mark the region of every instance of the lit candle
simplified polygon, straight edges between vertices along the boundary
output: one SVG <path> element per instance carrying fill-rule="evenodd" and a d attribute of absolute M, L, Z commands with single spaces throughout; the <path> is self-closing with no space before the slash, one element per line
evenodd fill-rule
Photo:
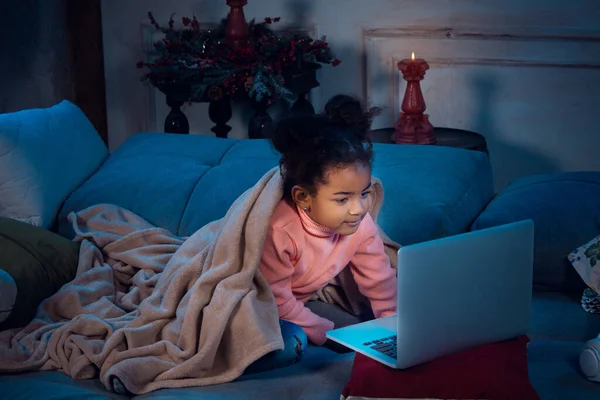
<path fill-rule="evenodd" d="M 407 88 L 402 106 L 402 110 L 406 113 L 411 114 L 419 114 L 424 112 L 426 108 L 424 99 L 421 90 L 419 82 L 424 79 L 425 71 L 429 69 L 428 63 L 424 60 L 415 58 L 415 53 L 411 52 L 411 59 L 403 59 L 398 64 L 398 68 L 402 73 L 404 78 L 407 82 Z"/>
<path fill-rule="evenodd" d="M 399 69 L 400 67 L 400 63 L 408 65 L 413 64 L 426 65 L 426 69 L 430 68 L 429 67 L 429 66 L 425 60 L 421 59 L 415 57 L 415 53 L 411 51 L 411 58 L 409 59 L 402 59 L 398 65 Z"/>
<path fill-rule="evenodd" d="M 428 119 L 428 115 L 424 113 L 426 109 L 425 101 L 420 86 L 420 81 L 425 77 L 425 71 L 429 69 L 429 65 L 425 60 L 416 58 L 414 52 L 411 52 L 411 59 L 404 59 L 399 62 L 397 66 L 402 73 L 404 79 L 407 83 L 406 89 L 401 107 L 402 111 L 400 117 L 395 126 L 395 131 L 392 139 L 398 143 L 436 144 L 436 140 L 433 134 L 433 127 Z"/>

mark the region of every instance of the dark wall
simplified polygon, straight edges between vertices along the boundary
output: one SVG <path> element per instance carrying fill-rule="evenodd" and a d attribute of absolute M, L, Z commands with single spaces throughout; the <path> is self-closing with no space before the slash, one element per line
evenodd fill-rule
<path fill-rule="evenodd" d="M 47 107 L 64 99 L 72 100 L 74 95 L 70 64 L 67 17 L 67 0 L 22 0 L 16 1 L 0 0 L 0 113 L 16 111 L 27 108 Z"/>
<path fill-rule="evenodd" d="M 106 143 L 107 138 L 106 105 L 102 44 L 102 26 L 100 0 L 0 0 L 0 113 L 12 112 L 28 108 L 47 107 L 66 99 L 79 106 L 92 122 Z"/>

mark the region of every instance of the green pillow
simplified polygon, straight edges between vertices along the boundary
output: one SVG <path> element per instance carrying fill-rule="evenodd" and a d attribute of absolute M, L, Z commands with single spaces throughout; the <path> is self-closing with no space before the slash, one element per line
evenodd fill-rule
<path fill-rule="evenodd" d="M 80 243 L 73 242 L 46 229 L 8 218 L 0 217 L 0 269 L 8 273 L 16 283 L 17 293 L 13 308 L 7 319 L 0 323 L 0 331 L 26 325 L 34 318 L 38 306 L 42 301 L 55 293 L 66 283 L 70 281 L 75 277 L 78 260 Z"/>

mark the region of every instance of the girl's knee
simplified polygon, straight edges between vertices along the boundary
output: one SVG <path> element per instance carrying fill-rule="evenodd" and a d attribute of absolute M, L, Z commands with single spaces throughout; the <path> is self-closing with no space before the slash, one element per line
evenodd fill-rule
<path fill-rule="evenodd" d="M 296 356 L 298 360 L 305 351 L 307 347 L 308 343 L 308 339 L 306 334 L 302 328 L 298 325 L 294 323 L 284 320 L 280 320 L 280 324 L 281 332 L 284 344 L 286 350 L 291 349 Z"/>

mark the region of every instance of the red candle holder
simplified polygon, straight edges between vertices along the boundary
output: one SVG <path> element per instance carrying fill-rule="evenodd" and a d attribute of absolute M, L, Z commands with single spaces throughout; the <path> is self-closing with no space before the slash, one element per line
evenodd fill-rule
<path fill-rule="evenodd" d="M 243 7 L 247 4 L 247 0 L 227 0 L 226 4 L 231 7 L 228 15 L 225 34 L 225 42 L 234 48 L 244 47 L 248 44 L 249 32 L 248 26 L 243 9 Z"/>
<path fill-rule="evenodd" d="M 414 59 L 414 54 L 412 59 L 405 59 L 400 61 L 397 66 L 402 73 L 407 85 L 401 108 L 400 116 L 394 127 L 395 129 L 392 140 L 399 144 L 436 144 L 437 141 L 434 135 L 434 127 L 429 121 L 429 115 L 424 113 L 426 106 L 419 82 L 425 77 L 425 71 L 429 69 L 428 63 L 422 59 Z"/>

